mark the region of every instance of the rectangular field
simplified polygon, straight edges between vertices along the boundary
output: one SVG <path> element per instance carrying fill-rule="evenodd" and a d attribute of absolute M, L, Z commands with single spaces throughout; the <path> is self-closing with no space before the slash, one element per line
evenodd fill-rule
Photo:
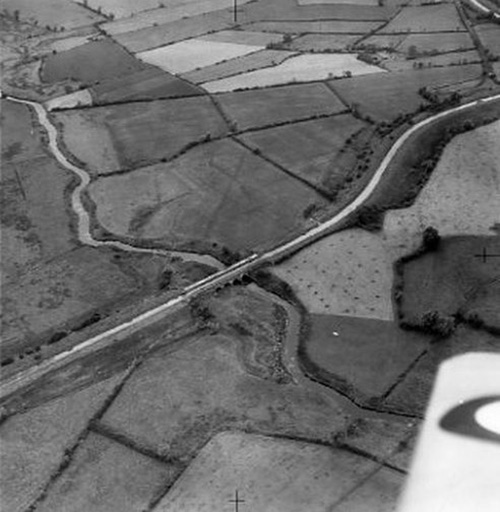
<path fill-rule="evenodd" d="M 276 66 L 257 70 L 204 84 L 203 88 L 212 93 L 233 91 L 239 89 L 265 87 L 300 82 L 324 80 L 328 78 L 341 77 L 348 73 L 352 75 L 359 75 L 385 72 L 382 68 L 368 64 L 356 58 L 355 54 L 302 54 L 289 59 Z"/>
<path fill-rule="evenodd" d="M 267 156 L 301 178 L 322 189 L 328 193 L 329 191 L 325 184 L 333 174 L 341 181 L 343 177 L 340 169 L 336 168 L 337 153 L 344 145 L 346 140 L 355 132 L 363 128 L 365 124 L 349 114 L 324 119 L 307 121 L 285 126 L 267 129 L 249 133 L 241 136 L 242 140 L 252 147 L 259 148 L 263 155 Z M 339 171 L 340 176 L 336 176 Z"/>
<path fill-rule="evenodd" d="M 483 24 L 476 26 L 476 31 L 483 45 L 490 50 L 491 54 L 495 56 L 500 56 L 500 26 L 496 24 Z"/>
<path fill-rule="evenodd" d="M 211 66 L 207 66 L 199 70 L 191 71 L 181 75 L 181 77 L 191 82 L 198 84 L 206 82 L 219 80 L 231 76 L 249 72 L 258 69 L 275 66 L 295 55 L 295 52 L 276 50 L 263 50 L 223 62 L 218 63 Z"/>
<path fill-rule="evenodd" d="M 436 53 L 440 53 L 474 49 L 474 44 L 468 32 L 458 32 L 454 33 L 419 34 L 411 34 L 404 38 L 402 44 L 398 47 L 398 51 L 408 53 L 410 47 L 414 45 L 417 54 L 430 52 L 431 54 Z"/>
<path fill-rule="evenodd" d="M 268 163 L 234 141 L 226 139 L 196 147 L 169 164 L 159 164 L 126 174 L 102 178 L 93 183 L 90 190 L 92 198 L 96 204 L 99 222 L 107 229 L 118 234 L 145 239 L 161 239 L 168 244 L 185 244 L 191 241 L 200 241 L 209 244 L 214 243 L 234 251 L 253 250 L 263 245 L 276 243 L 303 223 L 302 211 L 311 203 L 324 204 L 322 198 L 313 190 Z"/>
<path fill-rule="evenodd" d="M 271 43 L 280 43 L 283 39 L 283 35 L 278 33 L 275 34 L 267 32 L 260 32 L 241 30 L 223 30 L 225 31 L 216 32 L 200 37 L 199 40 L 203 41 L 218 42 L 256 46 L 265 46 Z"/>
<path fill-rule="evenodd" d="M 315 33 L 350 34 L 358 34 L 362 35 L 372 31 L 381 26 L 381 23 L 376 21 L 355 21 L 328 20 L 324 21 L 265 21 L 252 23 L 249 27 L 251 30 L 258 31 L 296 34 Z"/>
<path fill-rule="evenodd" d="M 243 91 L 218 95 L 217 99 L 225 112 L 237 125 L 238 129 L 256 128 L 289 121 L 308 118 L 315 115 L 339 113 L 347 109 L 343 104 L 324 84 L 302 84 L 298 85 L 272 88 L 263 90 Z"/>
<path fill-rule="evenodd" d="M 97 81 L 122 76 L 144 70 L 149 67 L 132 56 L 119 45 L 107 38 L 98 41 L 94 41 L 63 52 L 47 56 L 42 67 L 41 77 L 44 82 L 52 83 L 69 79 L 73 79 L 89 85 Z"/>
<path fill-rule="evenodd" d="M 331 85 L 343 100 L 351 104 L 357 104 L 362 112 L 378 120 L 391 120 L 401 113 L 412 113 L 425 101 L 418 93 L 419 87 L 435 87 L 477 79 L 481 76 L 482 69 L 480 65 L 471 64 L 462 66 L 405 71 L 394 73 L 381 73 L 340 80 L 332 81 Z"/>
<path fill-rule="evenodd" d="M 457 10 L 453 3 L 443 3 L 441 4 L 436 4 L 404 7 L 401 12 L 384 27 L 380 32 L 385 33 L 427 32 L 458 31 L 466 31 L 463 25 Z"/>
<path fill-rule="evenodd" d="M 384 66 L 392 72 L 396 72 L 418 68 L 429 68 L 455 66 L 478 63 L 482 62 L 479 53 L 475 50 L 469 50 L 471 51 L 459 52 L 453 52 L 432 56 L 428 56 L 415 59 L 389 59 L 384 62 Z"/>
<path fill-rule="evenodd" d="M 258 51 L 264 49 L 264 46 L 255 46 L 222 42 L 217 42 L 195 39 L 188 40 L 139 53 L 136 55 L 140 60 L 149 64 L 154 65 L 168 72 L 176 74 L 185 73 L 197 69 Z"/>
<path fill-rule="evenodd" d="M 92 87 L 91 92 L 94 99 L 94 103 L 98 105 L 137 100 L 174 98 L 192 96 L 203 94 L 203 91 L 189 83 L 154 67 L 149 69 L 122 77 L 106 80 Z"/>
<path fill-rule="evenodd" d="M 360 39 L 360 35 L 325 34 L 306 34 L 295 39 L 288 46 L 291 50 L 304 51 L 315 51 L 319 52 L 330 51 L 344 51 L 349 49 L 354 43 Z"/>

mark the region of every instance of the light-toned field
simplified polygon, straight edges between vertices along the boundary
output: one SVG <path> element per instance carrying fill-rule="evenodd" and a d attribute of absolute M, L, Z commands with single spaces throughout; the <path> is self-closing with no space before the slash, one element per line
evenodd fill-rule
<path fill-rule="evenodd" d="M 238 129 L 252 128 L 312 117 L 316 115 L 340 113 L 346 110 L 345 105 L 323 84 L 317 83 L 313 84 L 305 84 L 223 94 L 216 97 L 220 105 L 232 121 L 236 122 Z"/>
<path fill-rule="evenodd" d="M 100 10 L 106 15 L 113 15 L 116 19 L 133 16 L 142 11 L 154 9 L 159 7 L 159 0 L 142 0 L 138 2 L 134 0 L 86 0 L 86 2 L 91 9 L 95 11 Z M 72 0 L 78 2 L 83 4 L 83 0 Z M 176 0 L 168 0 L 171 2 Z"/>
<path fill-rule="evenodd" d="M 157 66 L 164 70 L 175 74 L 184 73 L 203 67 L 215 64 L 219 62 L 252 53 L 263 49 L 265 46 L 257 46 L 208 41 L 204 40 L 191 39 L 159 48 L 138 53 L 137 57 L 144 62 Z"/>
<path fill-rule="evenodd" d="M 19 18 L 24 21 L 36 22 L 42 26 L 46 26 L 69 29 L 93 24 L 104 20 L 104 17 L 98 15 L 71 1 L 65 0 L 2 0 L 1 5 L 2 9 L 6 9 L 12 14 L 15 10 L 19 11 Z"/>
<path fill-rule="evenodd" d="M 220 80 L 205 83 L 203 87 L 210 93 L 231 91 L 242 88 L 254 88 L 285 84 L 295 82 L 304 82 L 320 80 L 336 77 L 342 77 L 347 71 L 354 75 L 372 74 L 383 72 L 381 68 L 367 64 L 357 59 L 355 55 L 349 54 L 306 54 L 290 58 L 281 64 L 271 68 L 265 68 Z"/>
<path fill-rule="evenodd" d="M 93 108 L 88 111 L 62 112 L 55 116 L 64 124 L 64 140 L 70 152 L 90 165 L 93 172 L 101 174 L 117 169 L 116 163 L 111 161 L 118 155 L 119 161 L 118 168 L 131 168 L 155 162 L 173 155 L 189 145 L 206 137 L 217 137 L 227 132 L 227 127 L 223 119 L 207 96 L 199 96 L 179 99 L 133 103 Z M 98 142 L 98 151 L 95 151 L 92 139 Z M 91 131 L 90 135 L 85 134 L 87 130 Z M 89 137 L 82 141 L 81 137 Z"/>
<path fill-rule="evenodd" d="M 72 36 L 74 37 L 69 37 L 57 39 L 51 42 L 50 41 L 50 46 L 51 50 L 55 50 L 56 52 L 60 52 L 67 51 L 87 43 L 90 39 L 91 36 Z"/>
<path fill-rule="evenodd" d="M 405 58 L 399 59 L 389 59 L 385 60 L 383 66 L 393 72 L 408 70 L 421 66 L 424 68 L 433 67 L 442 67 L 464 65 L 481 62 L 481 58 L 479 54 L 476 50 L 469 50 L 471 51 L 459 52 L 452 52 L 434 56 L 430 56 L 409 60 Z"/>
<path fill-rule="evenodd" d="M 468 50 L 474 48 L 474 44 L 468 32 L 459 32 L 455 33 L 417 34 L 411 34 L 404 38 L 404 40 L 397 50 L 407 53 L 411 46 L 415 46 L 417 52 L 433 52 L 435 51 L 440 53 L 461 50 Z"/>
<path fill-rule="evenodd" d="M 90 420 L 99 409 L 108 395 L 121 377 L 117 376 L 77 392 L 70 394 L 24 413 L 16 415 L 6 420 L 0 427 L 0 453 L 2 460 L 2 469 L 0 473 L 0 480 L 2 491 L 0 499 L 0 509 L 11 512 L 25 511 L 41 492 L 62 461 L 65 451 L 73 445 Z"/>
<path fill-rule="evenodd" d="M 331 85 L 344 101 L 357 105 L 361 112 L 367 114 L 376 119 L 383 120 L 389 120 L 395 118 L 401 113 L 411 113 L 418 109 L 421 104 L 426 102 L 418 93 L 418 89 L 422 87 L 439 87 L 457 84 L 466 81 L 480 78 L 482 71 L 481 66 L 476 64 L 467 65 L 406 71 L 395 73 L 381 73 L 355 77 L 348 79 L 331 81 Z"/>
<path fill-rule="evenodd" d="M 113 260 L 110 254 L 104 254 L 91 248 L 81 247 L 55 259 L 39 267 L 34 267 L 25 273 L 15 282 L 3 287 L 2 294 L 3 310 L 3 348 L 16 353 L 25 343 L 29 344 L 56 329 L 63 328 L 101 308 L 105 308 L 126 298 L 137 289 L 136 280 L 124 274 Z"/>
<path fill-rule="evenodd" d="M 267 32 L 261 32 L 237 30 L 224 30 L 226 31 L 215 32 L 199 38 L 199 40 L 205 41 L 247 45 L 254 46 L 265 46 L 271 43 L 280 43 L 283 39 L 283 35 L 278 33 L 275 34 Z"/>
<path fill-rule="evenodd" d="M 206 82 L 213 81 L 262 68 L 278 65 L 285 60 L 297 54 L 296 52 L 277 50 L 262 50 L 247 55 L 209 66 L 207 66 L 199 70 L 195 70 L 181 75 L 181 77 L 191 82 L 198 84 Z"/>
<path fill-rule="evenodd" d="M 185 341 L 174 350 L 170 347 L 157 352 L 150 358 L 133 374 L 101 421 L 107 426 L 162 454 L 189 460 L 216 433 L 225 428 L 238 429 L 244 428 L 263 433 L 272 433 L 326 441 L 332 440 L 335 433 L 346 427 L 346 418 L 337 404 L 328 398 L 294 383 L 281 384 L 248 375 L 238 360 L 237 340 L 219 335 L 209 335 Z M 162 389 L 168 393 L 158 393 Z"/>
<path fill-rule="evenodd" d="M 90 111 L 84 110 L 77 111 L 57 112 L 54 117 L 61 126 L 62 139 L 69 152 L 79 160 L 87 165 L 90 171 L 96 174 L 103 174 L 120 169 L 119 159 L 110 135 L 108 131 L 104 125 L 94 121 L 94 117 Z"/>
<path fill-rule="evenodd" d="M 377 471 L 377 463 L 349 452 L 308 443 L 235 432 L 219 434 L 207 444 L 181 477 L 158 505 L 158 512 L 177 512 L 196 509 L 200 512 L 222 510 L 229 500 L 234 499 L 234 490 L 238 488 L 239 496 L 250 509 L 265 512 L 279 511 L 300 512 L 306 510 L 311 512 L 361 510 L 357 508 L 345 508 L 346 499 L 353 504 L 363 500 L 363 493 L 368 493 L 370 512 L 389 511 L 393 508 L 402 482 L 402 476 L 391 470 Z M 369 481 L 358 489 L 364 479 Z M 375 477 L 370 477 L 370 473 L 375 473 Z"/>
<path fill-rule="evenodd" d="M 88 89 L 84 89 L 62 96 L 57 97 L 49 100 L 45 103 L 45 107 L 50 111 L 60 109 L 70 109 L 81 106 L 87 106 L 92 105 L 93 100 L 91 95 Z"/>
<path fill-rule="evenodd" d="M 299 226 L 303 219 L 302 212 L 312 202 L 324 203 L 316 192 L 280 171 L 230 139 L 197 147 L 170 163 L 148 167 L 120 176 L 114 176 L 96 181 L 90 187 L 91 196 L 97 205 L 97 218 L 104 227 L 114 233 L 142 238 L 158 238 L 169 244 L 200 240 L 221 245 L 235 250 L 252 249 L 261 244 L 276 243 Z"/>
<path fill-rule="evenodd" d="M 274 273 L 289 283 L 310 312 L 318 314 L 333 314 L 392 320 L 394 316 L 391 300 L 393 258 L 388 252 L 380 236 L 360 229 L 351 229 L 328 236 L 305 249 L 273 268 Z"/>
<path fill-rule="evenodd" d="M 150 458 L 98 434 L 90 433 L 83 443 L 79 446 L 68 468 L 50 489 L 42 503 L 37 507 L 40 512 L 53 512 L 58 510 L 68 512 L 80 512 L 91 508 L 92 512 L 122 512 L 126 510 L 144 510 L 173 477 L 175 469 L 171 466 Z"/>
<path fill-rule="evenodd" d="M 495 56 L 500 56 L 500 26 L 496 24 L 482 24 L 475 27 L 475 29 L 483 45 L 490 50 L 491 54 Z"/>
<path fill-rule="evenodd" d="M 454 3 L 441 3 L 443 4 L 430 5 L 412 6 L 404 7 L 400 13 L 385 26 L 381 29 L 381 33 L 427 32 L 456 31 L 465 31 L 465 30 Z"/>
<path fill-rule="evenodd" d="M 330 21 L 265 21 L 252 23 L 249 27 L 251 30 L 267 32 L 289 33 L 293 34 L 316 33 L 351 34 L 365 34 L 372 31 L 381 26 L 381 22 L 371 21 Z"/>
<path fill-rule="evenodd" d="M 288 47 L 292 50 L 303 51 L 313 51 L 322 52 L 330 50 L 331 51 L 345 51 L 358 40 L 361 39 L 359 35 L 326 34 L 307 34 L 294 39 Z"/>
<path fill-rule="evenodd" d="M 204 15 L 213 11 L 222 10 L 226 10 L 228 20 L 233 16 L 227 8 L 231 7 L 226 0 L 168 0 L 168 5 L 164 8 L 160 8 L 141 12 L 132 17 L 118 20 L 108 23 L 103 24 L 102 27 L 107 34 L 115 35 L 137 31 L 148 28 L 178 21 L 182 23 L 186 18 L 195 18 L 202 19 Z M 241 6 L 250 0 L 238 0 L 238 6 Z"/>
<path fill-rule="evenodd" d="M 342 181 L 342 170 L 336 166 L 339 150 L 344 146 L 346 139 L 366 125 L 349 114 L 345 114 L 326 119 L 314 120 L 252 132 L 241 136 L 242 140 L 252 147 L 259 148 L 262 154 L 270 158 L 295 174 L 318 187 L 326 189 L 326 183 L 329 177 L 338 173 L 338 181 Z"/>
<path fill-rule="evenodd" d="M 491 228 L 498 222 L 500 214 L 500 204 L 498 200 L 500 193 L 500 147 L 498 143 L 500 135 L 500 120 L 467 133 L 457 136 L 446 148 L 430 179 L 414 203 L 410 208 L 388 212 L 385 217 L 384 230 L 388 239 L 397 238 L 399 244 L 404 243 L 413 248 L 415 242 L 415 235 L 421 231 L 422 226 L 434 226 L 443 236 L 456 235 L 492 235 Z"/>

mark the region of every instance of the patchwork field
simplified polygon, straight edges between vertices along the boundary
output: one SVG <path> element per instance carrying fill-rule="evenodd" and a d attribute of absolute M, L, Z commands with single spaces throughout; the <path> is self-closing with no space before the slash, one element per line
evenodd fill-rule
<path fill-rule="evenodd" d="M 307 340 L 302 346 L 299 353 L 303 363 L 308 371 L 316 378 L 353 398 L 359 403 L 367 405 L 382 400 L 384 396 L 414 362 L 428 348 L 428 342 L 423 335 L 412 332 L 406 332 L 399 328 L 395 322 L 347 316 L 319 315 L 313 314 L 310 318 L 310 332 Z"/>
<path fill-rule="evenodd" d="M 197 147 L 170 163 L 153 166 L 124 175 L 102 178 L 91 185 L 90 194 L 97 207 L 97 219 L 107 230 L 120 235 L 128 235 L 144 239 L 160 239 L 166 244 L 184 244 L 191 240 L 217 244 L 232 250 L 253 249 L 264 244 L 276 243 L 299 227 L 303 219 L 303 210 L 312 203 L 325 204 L 320 195 L 269 164 L 235 142 L 227 139 Z"/>
<path fill-rule="evenodd" d="M 209 34 L 198 38 L 202 41 L 217 42 L 255 46 L 267 46 L 268 44 L 279 43 L 283 42 L 283 35 L 278 33 L 275 34 L 266 32 L 260 32 L 241 30 L 226 30 Z"/>
<path fill-rule="evenodd" d="M 2 460 L 2 469 L 0 476 L 2 495 L 0 501 L 2 509 L 12 512 L 23 512 L 41 492 L 61 463 L 67 449 L 71 448 L 90 420 L 100 408 L 107 397 L 119 380 L 120 376 L 98 383 L 83 390 L 70 394 L 37 408 L 10 418 L 0 425 L 0 453 Z"/>
<path fill-rule="evenodd" d="M 64 141 L 69 151 L 82 161 L 88 164 L 94 173 L 103 174 L 118 169 L 139 167 L 174 155 L 187 146 L 206 138 L 221 136 L 228 131 L 224 121 L 207 96 L 191 98 L 134 103 L 94 108 L 88 111 L 61 112 L 56 115 L 56 119 L 64 126 Z M 95 151 L 93 138 L 98 141 L 99 152 Z M 87 131 L 92 132 L 89 137 Z"/>
<path fill-rule="evenodd" d="M 411 113 L 417 110 L 421 104 L 426 102 L 418 93 L 418 89 L 425 87 L 429 88 L 446 86 L 480 78 L 482 70 L 480 65 L 470 64 L 461 66 L 405 71 L 394 73 L 381 73 L 334 81 L 330 84 L 343 100 L 351 104 L 356 104 L 361 112 L 370 116 L 377 120 L 392 120 L 401 113 Z"/>
<path fill-rule="evenodd" d="M 342 181 L 346 176 L 342 174 L 345 170 L 339 164 L 339 150 L 344 147 L 345 142 L 354 133 L 363 128 L 366 124 L 348 114 L 328 118 L 297 123 L 290 125 L 256 131 L 241 136 L 242 140 L 251 147 L 257 148 L 266 156 L 270 158 L 301 178 L 318 187 L 323 189 L 328 193 L 332 191 L 329 185 L 334 181 Z"/>
<path fill-rule="evenodd" d="M 357 5 L 378 6 L 379 4 L 378 0 L 298 0 L 298 5 L 318 5 L 333 4 L 337 5 L 338 4 Z"/>
<path fill-rule="evenodd" d="M 493 24 L 482 24 L 475 27 L 475 29 L 480 39 L 482 44 L 490 51 L 493 56 L 500 56 L 500 26 Z"/>
<path fill-rule="evenodd" d="M 136 57 L 145 62 L 157 66 L 166 71 L 176 74 L 185 73 L 196 69 L 214 64 L 258 51 L 264 48 L 264 46 L 255 46 L 222 42 L 215 42 L 203 40 L 192 39 L 140 53 Z"/>
<path fill-rule="evenodd" d="M 360 35 L 326 34 L 306 34 L 295 39 L 286 47 L 292 50 L 303 51 L 313 51 L 317 52 L 334 51 L 340 51 L 348 49 L 360 39 Z"/>
<path fill-rule="evenodd" d="M 152 68 L 122 77 L 114 78 L 103 81 L 91 88 L 91 92 L 94 99 L 95 104 L 102 105 L 113 103 L 149 99 L 161 99 L 183 97 L 200 95 L 204 92 L 189 83 L 161 70 L 151 67 Z"/>
<path fill-rule="evenodd" d="M 285 51 L 281 50 L 262 50 L 256 52 L 223 62 L 222 62 L 180 75 L 185 79 L 191 82 L 198 84 L 217 80 L 242 73 L 246 73 L 253 70 L 278 65 L 287 59 L 295 55 L 296 52 Z"/>
<path fill-rule="evenodd" d="M 343 315 L 384 320 L 394 319 L 391 300 L 393 259 L 378 234 L 372 233 L 359 229 L 351 229 L 328 236 L 303 250 L 272 269 L 276 275 L 289 283 L 310 313 Z"/>
<path fill-rule="evenodd" d="M 296 82 L 306 82 L 344 76 L 347 72 L 353 75 L 360 75 L 384 72 L 381 68 L 367 64 L 357 59 L 355 55 L 347 54 L 305 54 L 290 58 L 276 66 L 257 70 L 212 82 L 205 83 L 203 87 L 211 93 L 231 91 L 242 88 L 253 88 L 279 85 Z"/>
<path fill-rule="evenodd" d="M 389 59 L 384 62 L 384 67 L 393 72 L 418 68 L 441 67 L 464 65 L 475 63 L 481 63 L 481 58 L 479 54 L 476 50 L 469 50 L 471 51 L 459 52 L 453 52 L 432 56 L 428 56 L 410 60 L 405 58 L 401 59 Z"/>
<path fill-rule="evenodd" d="M 46 59 L 42 67 L 41 76 L 43 81 L 51 83 L 69 79 L 77 80 L 88 85 L 98 81 L 121 76 L 144 70 L 147 66 L 133 57 L 120 46 L 110 39 L 104 39 L 79 46 L 70 50 L 50 55 Z"/>
<path fill-rule="evenodd" d="M 154 9 L 160 6 L 158 0 L 141 0 L 140 2 L 136 2 L 133 0 L 85 0 L 85 3 L 94 11 L 100 10 L 107 16 L 112 16 L 115 18 L 120 18 L 133 16 L 142 11 Z M 83 0 L 72 0 L 78 2 L 83 4 Z"/>
<path fill-rule="evenodd" d="M 425 32 L 460 31 L 465 31 L 464 27 L 454 4 L 450 3 L 441 3 L 439 4 L 431 5 L 411 6 L 405 7 L 379 32 L 386 33 Z"/>
<path fill-rule="evenodd" d="M 403 291 L 400 309 L 404 320 L 414 323 L 420 323 L 424 314 L 430 311 L 437 311 L 442 315 L 448 317 L 460 312 L 466 319 L 472 316 L 481 318 L 487 325 L 500 330 L 500 311 L 498 307 L 500 300 L 500 262 L 499 258 L 482 259 L 480 254 L 500 254 L 500 240 L 496 236 L 484 237 L 468 237 L 444 238 L 440 243 L 439 250 L 427 253 L 404 264 L 402 274 Z"/>
<path fill-rule="evenodd" d="M 155 26 L 153 22 L 152 26 L 133 31 L 116 34 L 111 33 L 112 37 L 120 44 L 132 53 L 142 52 L 203 35 L 212 32 L 228 29 L 232 27 L 232 15 L 229 10 L 225 10 L 173 21 Z M 168 13 L 169 9 L 163 9 Z"/>
<path fill-rule="evenodd" d="M 338 34 L 366 34 L 376 29 L 381 26 L 381 22 L 371 21 L 348 21 L 334 20 L 332 21 L 265 21 L 252 23 L 249 27 L 251 30 L 258 31 L 297 34 L 314 33 L 323 34 L 327 33 Z"/>
<path fill-rule="evenodd" d="M 237 124 L 238 130 L 267 126 L 294 120 L 304 119 L 323 114 L 333 114 L 345 111 L 347 107 L 323 84 L 303 84 L 290 86 L 272 88 L 261 90 L 236 92 L 218 95 L 217 100 L 230 119 Z"/>
<path fill-rule="evenodd" d="M 29 0 L 2 0 L 1 7 L 12 13 L 19 10 L 19 18 L 24 21 L 35 22 L 42 26 L 47 26 L 68 29 L 84 26 L 103 21 L 103 17 L 92 12 L 72 1 L 64 0 L 39 0 L 35 1 Z"/>
<path fill-rule="evenodd" d="M 497 143 L 500 127 L 500 120 L 456 137 L 447 146 L 438 164 L 426 185 L 410 208 L 388 212 L 385 217 L 384 230 L 389 238 L 394 237 L 411 248 L 415 243 L 415 233 L 419 232 L 422 226 L 434 226 L 442 236 L 461 235 L 491 235 L 493 226 L 498 222 L 500 211 L 499 198 L 500 149 Z"/>
<path fill-rule="evenodd" d="M 58 510 L 72 512 L 86 510 L 91 504 L 93 512 L 122 512 L 126 510 L 144 510 L 165 487 L 165 483 L 171 480 L 176 472 L 174 467 L 160 462 L 130 449 L 119 443 L 94 433 L 90 434 L 78 448 L 69 466 L 51 488 L 46 497 L 38 507 L 41 512 L 52 512 Z"/>
<path fill-rule="evenodd" d="M 211 335 L 185 342 L 173 352 L 171 348 L 157 352 L 134 373 L 101 421 L 103 425 L 114 430 L 159 453 L 188 460 L 216 433 L 228 428 L 239 429 L 243 428 L 262 433 L 273 433 L 327 441 L 332 439 L 335 433 L 346 426 L 345 417 L 335 402 L 295 384 L 277 384 L 248 375 L 242 369 L 237 357 L 237 348 L 233 339 L 217 335 Z M 158 393 L 158 389 L 168 389 L 168 395 Z"/>
<path fill-rule="evenodd" d="M 408 53 L 410 47 L 414 46 L 417 53 L 432 53 L 436 52 L 440 53 L 449 52 L 460 50 L 468 50 L 474 48 L 474 44 L 468 32 L 459 32 L 455 33 L 418 34 L 409 34 L 398 48 L 398 51 Z M 390 36 L 394 38 L 399 36 Z"/>
<path fill-rule="evenodd" d="M 395 504 L 402 478 L 395 471 L 377 470 L 377 463 L 346 451 L 307 443 L 235 432 L 219 434 L 207 444 L 157 507 L 160 512 L 173 512 L 195 509 L 205 512 L 219 509 L 234 497 L 234 489 L 239 489 L 239 498 L 255 510 L 270 512 L 276 510 L 321 512 L 327 509 L 336 512 L 362 509 L 350 507 L 363 500 L 363 492 L 367 492 L 366 486 L 376 487 L 378 496 L 370 492 L 370 512 L 391 510 Z"/>

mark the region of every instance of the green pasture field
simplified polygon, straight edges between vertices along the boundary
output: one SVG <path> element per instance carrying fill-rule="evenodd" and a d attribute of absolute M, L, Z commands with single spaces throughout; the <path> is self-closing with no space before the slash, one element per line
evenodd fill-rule
<path fill-rule="evenodd" d="M 342 114 L 334 117 L 295 123 L 284 126 L 251 132 L 240 136 L 243 141 L 252 147 L 258 148 L 263 154 L 275 161 L 301 178 L 329 193 L 328 183 L 332 183 L 333 175 L 337 183 L 342 180 L 348 170 L 338 165 L 339 150 L 345 146 L 345 142 L 351 135 L 364 127 L 365 123 L 348 114 Z"/>
<path fill-rule="evenodd" d="M 323 84 L 314 84 L 307 84 L 273 87 L 259 90 L 243 91 L 238 91 L 216 95 L 217 100 L 230 119 L 235 122 L 239 130 L 269 126 L 276 124 L 310 118 L 317 115 L 334 114 L 348 110 L 336 95 Z"/>
<path fill-rule="evenodd" d="M 120 77 L 147 69 L 149 67 L 132 56 L 118 44 L 107 38 L 81 45 L 69 50 L 47 56 L 44 61 L 41 73 L 42 82 L 52 83 L 70 79 L 77 80 L 84 84 L 90 85 L 103 80 Z"/>
<path fill-rule="evenodd" d="M 354 35 L 350 34 L 346 35 L 340 34 L 306 34 L 295 39 L 286 47 L 293 51 L 311 51 L 315 52 L 336 51 L 342 51 L 353 45 L 360 39 L 361 35 Z"/>
<path fill-rule="evenodd" d="M 168 164 L 159 164 L 122 175 L 100 178 L 91 185 L 90 194 L 96 206 L 96 220 L 109 232 L 139 240 L 156 240 L 166 246 L 184 247 L 188 244 L 199 242 L 206 244 L 225 247 L 231 250 L 254 250 L 262 245 L 274 245 L 299 228 L 304 221 L 303 210 L 312 203 L 324 204 L 324 200 L 316 192 L 260 158 L 232 140 L 224 140 L 199 146 Z"/>
<path fill-rule="evenodd" d="M 415 34 L 406 35 L 401 45 L 397 49 L 407 54 L 410 47 L 413 45 L 418 53 L 433 52 L 442 53 L 460 50 L 469 50 L 474 48 L 474 43 L 468 32 L 456 32 L 452 33 Z M 391 37 L 401 37 L 399 36 L 388 36 Z"/>
<path fill-rule="evenodd" d="M 307 33 L 326 34 L 330 33 L 335 34 L 358 34 L 362 35 L 372 31 L 381 26 L 381 23 L 376 21 L 352 21 L 330 20 L 322 21 L 321 19 L 317 21 L 268 21 L 256 22 L 249 25 L 250 30 L 266 32 L 272 32 L 294 34 L 303 34 Z"/>
<path fill-rule="evenodd" d="M 392 120 L 400 114 L 413 113 L 423 104 L 428 103 L 417 92 L 422 87 L 431 88 L 468 81 L 480 78 L 482 69 L 477 63 L 459 66 L 403 71 L 395 73 L 379 73 L 329 82 L 343 100 L 352 105 L 357 105 L 361 113 L 368 115 L 379 121 L 386 120 Z"/>

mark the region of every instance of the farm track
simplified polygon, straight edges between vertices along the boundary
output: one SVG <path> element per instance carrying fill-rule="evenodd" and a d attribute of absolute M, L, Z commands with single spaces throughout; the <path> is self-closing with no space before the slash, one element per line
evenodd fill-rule
<path fill-rule="evenodd" d="M 421 121 L 413 126 L 398 138 L 386 155 L 363 191 L 349 204 L 328 221 L 318 225 L 292 240 L 262 254 L 254 254 L 227 268 L 219 271 L 187 287 L 175 297 L 163 304 L 143 313 L 132 319 L 91 338 L 80 344 L 15 376 L 0 385 L 0 399 L 4 399 L 47 374 L 85 355 L 111 345 L 117 341 L 137 332 L 163 318 L 166 313 L 205 293 L 232 283 L 237 279 L 263 265 L 275 262 L 329 233 L 348 217 L 361 208 L 375 190 L 395 155 L 414 133 L 444 117 L 486 103 L 500 99 L 500 93 L 493 96 L 473 101 L 434 115 Z M 61 152 L 57 144 L 57 130 L 51 123 L 44 108 L 39 104 L 30 101 L 8 98 L 32 106 L 37 114 L 40 122 L 49 133 L 49 147 L 59 162 L 78 176 L 81 180 L 72 195 L 72 206 L 79 217 L 79 235 L 84 243 L 94 246 L 109 246 L 125 250 L 145 252 L 144 250 L 119 242 L 101 242 L 93 239 L 89 231 L 89 217 L 81 201 L 81 192 L 91 179 L 86 172 L 70 163 Z M 340 403 L 347 398 L 336 398 Z M 338 395 L 335 391 L 331 390 L 332 394 Z"/>

